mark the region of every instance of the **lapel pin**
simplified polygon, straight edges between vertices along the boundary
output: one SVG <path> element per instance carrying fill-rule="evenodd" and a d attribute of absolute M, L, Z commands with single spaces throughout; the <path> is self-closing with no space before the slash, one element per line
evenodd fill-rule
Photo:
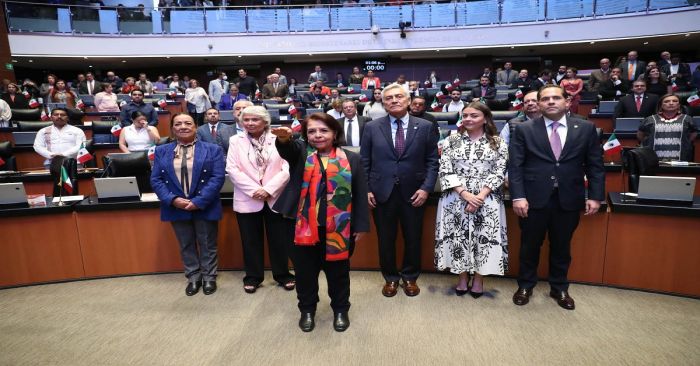
<path fill-rule="evenodd" d="M 574 125 L 574 128 L 578 128 L 579 126 L 578 125 Z"/>

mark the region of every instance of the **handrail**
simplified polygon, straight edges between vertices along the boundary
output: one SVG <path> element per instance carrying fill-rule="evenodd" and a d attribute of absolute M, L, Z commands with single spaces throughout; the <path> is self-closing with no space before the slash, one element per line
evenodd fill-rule
<path fill-rule="evenodd" d="M 409 28 L 419 28 L 423 29 L 473 26 L 486 24 L 495 25 L 530 22 L 534 23 L 570 19 L 594 18 L 612 15 L 620 16 L 651 12 L 667 9 L 697 9 L 699 3 L 689 0 L 633 0 L 626 2 L 615 0 L 480 0 L 465 2 L 443 2 L 431 4 L 420 1 L 406 1 L 399 5 L 383 3 L 345 5 L 341 4 L 274 5 L 248 6 L 232 5 L 210 7 L 206 6 L 147 8 L 153 11 L 136 18 L 132 16 L 139 7 L 133 7 L 49 4 L 0 0 L 4 2 L 7 26 L 10 33 L 29 32 L 100 34 L 212 34 L 216 33 L 303 32 L 362 30 L 374 29 L 379 24 L 386 25 L 386 20 L 375 19 L 375 15 L 390 7 L 401 11 L 390 19 L 410 22 Z M 267 20 L 276 22 L 268 29 L 261 29 L 251 22 L 252 14 L 266 14 L 270 16 Z M 338 22 L 342 12 L 356 12 L 366 10 L 351 22 Z M 218 20 L 219 16 L 223 17 L 229 12 L 244 12 L 244 18 Z M 304 25 L 299 26 L 307 17 L 320 23 L 319 28 L 308 28 Z M 195 15 L 199 14 L 196 19 L 182 20 L 178 18 L 185 12 Z M 513 7 L 527 11 L 529 16 L 513 11 Z M 397 24 L 387 26 L 392 29 L 400 28 Z M 177 22 L 169 21 L 172 16 L 178 17 Z M 133 26 L 140 22 L 138 29 Z M 108 12 L 96 12 L 104 9 Z"/>

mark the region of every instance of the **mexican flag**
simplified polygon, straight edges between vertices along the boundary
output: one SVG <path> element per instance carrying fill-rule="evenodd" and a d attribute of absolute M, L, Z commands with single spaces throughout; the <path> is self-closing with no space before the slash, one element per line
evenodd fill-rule
<path fill-rule="evenodd" d="M 700 106 L 700 95 L 696 94 L 691 96 L 687 99 L 687 101 L 689 106 L 694 107 Z"/>
<path fill-rule="evenodd" d="M 300 132 L 302 127 L 301 124 L 298 119 L 295 118 L 291 126 L 292 131 L 296 132 Z"/>
<path fill-rule="evenodd" d="M 459 85 L 461 81 L 458 76 L 453 80 L 452 84 L 457 86 Z"/>
<path fill-rule="evenodd" d="M 86 149 L 84 143 L 82 143 L 80 148 L 78 152 L 77 159 L 80 164 L 84 164 L 94 158 L 92 156 Z"/>
<path fill-rule="evenodd" d="M 111 133 L 116 137 L 119 137 L 121 133 L 122 128 L 119 124 L 115 124 L 111 129 Z"/>
<path fill-rule="evenodd" d="M 58 184 L 58 186 L 63 188 L 68 194 L 72 194 L 73 192 L 73 188 L 72 183 L 65 168 L 65 166 L 61 166 L 61 173 L 60 178 Z"/>
<path fill-rule="evenodd" d="M 4 166 L 5 164 L 4 158 L 3 160 L 1 156 L 0 158 L 0 166 Z"/>
<path fill-rule="evenodd" d="M 609 154 L 610 154 L 621 151 L 622 150 L 622 146 L 614 133 L 613 132 L 603 147 L 604 149 L 604 153 Z"/>
<path fill-rule="evenodd" d="M 294 104 L 291 104 L 288 109 L 288 113 L 293 116 L 297 113 L 297 109 Z"/>
<path fill-rule="evenodd" d="M 156 144 L 155 146 L 154 144 L 149 147 L 147 154 L 149 160 L 154 160 L 155 158 L 155 154 Z"/>
<path fill-rule="evenodd" d="M 440 105 L 436 98 L 435 98 L 431 104 L 430 107 L 433 111 L 439 111 L 440 109 Z"/>
<path fill-rule="evenodd" d="M 449 82 L 448 81 L 445 85 L 445 89 L 448 91 L 452 91 L 454 88 L 454 86 Z"/>
<path fill-rule="evenodd" d="M 365 94 L 361 94 L 359 97 L 359 101 L 361 102 L 365 102 L 369 99 L 368 98 Z"/>
<path fill-rule="evenodd" d="M 50 120 L 50 118 L 46 112 L 46 111 L 42 109 L 40 118 L 42 121 L 46 121 Z"/>
<path fill-rule="evenodd" d="M 516 110 L 521 110 L 523 108 L 523 104 L 521 100 L 517 99 L 516 100 L 512 102 L 512 107 Z"/>
<path fill-rule="evenodd" d="M 158 101 L 158 105 L 161 109 L 165 109 L 167 106 L 167 101 L 165 99 L 161 99 Z"/>
<path fill-rule="evenodd" d="M 523 93 L 521 89 L 518 89 L 515 93 L 515 97 L 519 99 L 521 99 L 523 97 Z"/>
<path fill-rule="evenodd" d="M 347 89 L 347 93 L 349 94 L 353 94 L 354 92 L 354 88 L 352 87 L 348 87 Z"/>
<path fill-rule="evenodd" d="M 40 104 L 36 99 L 32 98 L 31 100 L 30 98 L 29 104 L 28 104 L 30 108 L 37 108 Z"/>
<path fill-rule="evenodd" d="M 77 99 L 77 100 L 75 104 L 76 108 L 79 109 L 83 109 L 85 106 L 84 101 L 83 103 L 82 99 Z"/>

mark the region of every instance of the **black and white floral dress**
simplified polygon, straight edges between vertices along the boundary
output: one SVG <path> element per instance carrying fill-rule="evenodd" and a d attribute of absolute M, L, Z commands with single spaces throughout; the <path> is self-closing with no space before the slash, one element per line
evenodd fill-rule
<path fill-rule="evenodd" d="M 506 227 L 506 216 L 503 201 L 502 185 L 506 171 L 508 156 L 507 144 L 499 137 L 495 137 L 498 142 L 497 150 L 492 149 L 486 136 L 472 142 L 466 133 L 452 135 L 444 142 L 440 160 L 439 173 L 440 184 L 443 190 L 437 209 L 435 257 L 435 265 L 438 270 L 448 269 L 455 274 L 466 272 L 484 275 L 502 275 L 507 271 L 508 257 Z M 490 188 L 492 192 L 486 199 L 484 205 L 474 213 L 466 212 L 467 203 L 451 188 L 462 186 L 475 196 L 485 186 Z"/>

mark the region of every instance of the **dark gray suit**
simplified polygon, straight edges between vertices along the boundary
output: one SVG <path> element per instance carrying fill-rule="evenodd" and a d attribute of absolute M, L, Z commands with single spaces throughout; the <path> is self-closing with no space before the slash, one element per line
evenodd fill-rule
<path fill-rule="evenodd" d="M 207 123 L 197 128 L 197 137 L 199 140 L 219 145 L 223 149 L 224 158 L 225 160 L 227 155 L 229 146 L 229 142 L 230 138 L 236 134 L 235 127 L 229 126 L 223 123 L 219 122 L 217 125 L 217 135 L 216 139 L 213 138 L 211 132 L 211 125 Z"/>
<path fill-rule="evenodd" d="M 395 149 L 392 134 L 390 115 L 366 123 L 361 140 L 361 150 L 362 162 L 368 178 L 369 192 L 373 193 L 377 203 L 374 215 L 379 244 L 380 263 L 385 281 L 416 280 L 420 272 L 420 253 L 424 207 L 412 207 L 411 196 L 419 189 L 432 193 L 437 178 L 438 162 L 437 145 L 438 137 L 431 122 L 410 115 L 405 132 L 405 148 L 400 156 Z M 404 257 L 401 272 L 397 269 L 395 244 L 399 220 L 403 231 L 405 247 Z"/>
<path fill-rule="evenodd" d="M 547 232 L 550 244 L 549 275 L 550 286 L 557 291 L 568 291 L 568 281 L 567 277 L 570 260 L 570 241 L 579 220 L 579 211 L 585 207 L 586 194 L 588 199 L 600 201 L 604 200 L 605 173 L 603 168 L 602 151 L 594 124 L 583 120 L 567 117 L 567 134 L 560 157 L 557 161 L 552 151 L 544 118 L 539 118 L 518 124 L 510 141 L 509 187 L 512 200 L 524 198 L 529 202 L 528 218 L 520 218 L 521 236 L 520 269 L 518 283 L 520 288 L 531 289 L 537 282 L 537 272 L 540 248 Z M 584 174 L 588 180 L 588 188 L 585 187 Z"/>

